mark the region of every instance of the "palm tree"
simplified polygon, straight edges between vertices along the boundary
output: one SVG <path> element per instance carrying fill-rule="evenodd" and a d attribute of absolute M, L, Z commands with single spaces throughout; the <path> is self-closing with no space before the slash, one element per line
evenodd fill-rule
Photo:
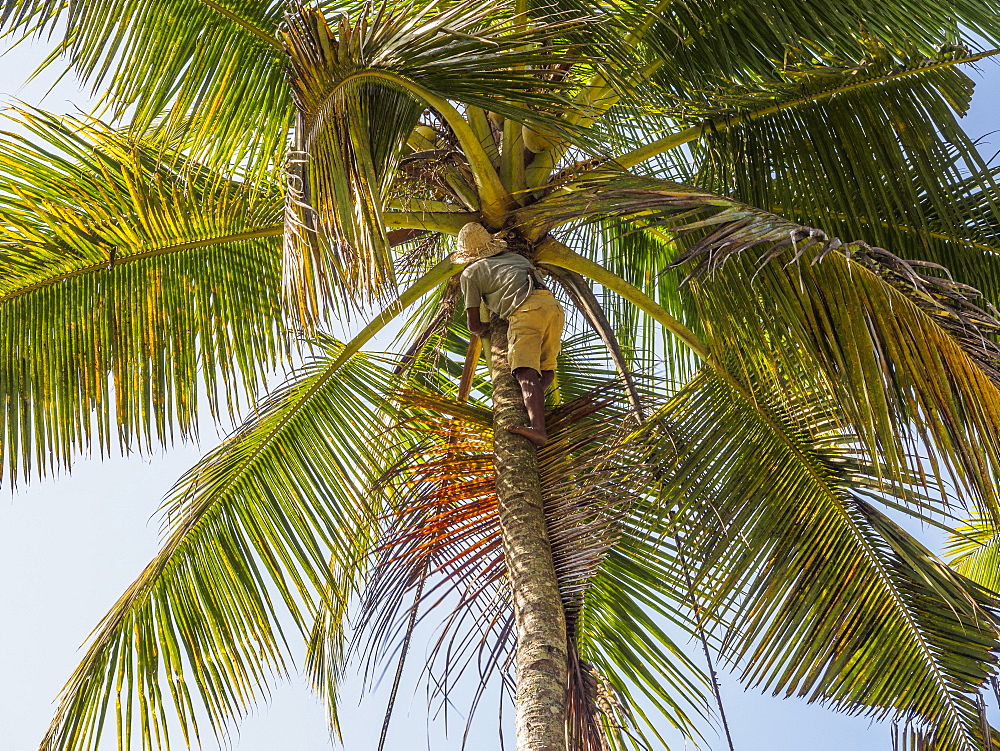
<path fill-rule="evenodd" d="M 997 175 L 958 126 L 973 89 L 962 68 L 997 53 L 1000 42 L 1000 8 L 994 0 L 758 0 L 344 3 L 231 0 L 8 0 L 0 18 L 14 34 L 57 30 L 74 72 L 103 93 L 108 123 L 16 110 L 32 137 L 4 135 L 0 275 L 0 462 L 10 483 L 67 467 L 82 450 L 147 449 L 194 433 L 202 401 L 220 418 L 249 410 L 240 427 L 180 480 L 165 501 L 164 547 L 96 629 L 41 748 L 94 749 L 109 726 L 148 749 L 225 733 L 288 664 L 287 623 L 307 641 L 307 668 L 337 727 L 337 686 L 352 658 L 370 665 L 398 653 L 397 685 L 415 624 L 430 611 L 443 614 L 430 672 L 439 697 L 472 665 L 479 691 L 494 677 L 514 694 L 518 750 L 640 748 L 665 722 L 697 740 L 719 690 L 669 634 L 678 627 L 736 667 L 746 684 L 893 722 L 902 747 L 965 751 L 996 746 L 979 693 L 996 673 L 1000 618 L 994 593 L 948 568 L 890 518 L 889 511 L 948 525 L 957 506 L 1000 521 L 994 477 L 1000 465 L 1000 324 L 989 311 L 1000 295 Z M 542 267 L 577 313 L 548 418 L 553 441 L 539 452 L 500 427 L 525 416 L 506 362 L 506 324 L 493 321 L 485 371 L 462 323 L 449 240 L 468 221 L 480 221 Z M 365 352 L 406 311 L 389 356 Z M 346 343 L 328 333 L 333 322 L 358 322 Z M 269 389 L 276 368 L 288 379 Z"/>

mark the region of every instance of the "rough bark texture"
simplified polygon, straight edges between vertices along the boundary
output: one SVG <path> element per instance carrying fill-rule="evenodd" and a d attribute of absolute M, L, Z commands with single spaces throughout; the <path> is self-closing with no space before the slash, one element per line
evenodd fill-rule
<path fill-rule="evenodd" d="M 500 521 L 507 568 L 511 582 L 516 628 L 516 751 L 566 751 L 565 718 L 568 675 L 566 625 L 548 538 L 539 480 L 536 451 L 529 441 L 506 431 L 503 427 L 510 424 L 528 425 L 519 385 L 511 374 L 507 358 L 507 323 L 494 317 L 491 333 L 491 367 L 494 386 L 494 446 Z"/>

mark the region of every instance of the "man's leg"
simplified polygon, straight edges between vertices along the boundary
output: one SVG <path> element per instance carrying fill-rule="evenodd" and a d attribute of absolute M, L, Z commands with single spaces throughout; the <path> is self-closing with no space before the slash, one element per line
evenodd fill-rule
<path fill-rule="evenodd" d="M 554 381 L 555 356 L 558 352 L 563 319 L 562 309 L 555 302 L 554 307 L 545 298 L 550 298 L 554 302 L 550 292 L 534 291 L 531 298 L 535 305 L 525 305 L 509 317 L 508 344 L 508 356 L 513 368 L 513 374 L 519 384 L 530 423 L 529 427 L 507 426 L 507 430 L 526 438 L 538 448 L 548 443 L 545 423 L 544 394 Z M 543 358 L 543 348 L 546 333 L 551 337 L 554 332 L 556 342 L 548 347 L 547 356 Z M 558 323 L 558 331 L 547 331 L 554 328 L 553 323 Z"/>
<path fill-rule="evenodd" d="M 508 431 L 522 436 L 526 438 L 539 448 L 547 444 L 547 434 L 545 424 L 544 396 L 545 391 L 554 380 L 554 371 L 545 371 L 541 373 L 530 367 L 519 367 L 514 370 L 513 374 L 519 383 L 530 423 L 530 427 L 525 427 L 513 425 L 505 427 Z"/>

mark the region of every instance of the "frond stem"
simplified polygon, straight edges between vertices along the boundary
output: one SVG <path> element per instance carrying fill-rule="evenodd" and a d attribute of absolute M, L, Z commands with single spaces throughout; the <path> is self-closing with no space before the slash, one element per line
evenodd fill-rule
<path fill-rule="evenodd" d="M 450 203 L 443 201 L 417 198 L 410 196 L 403 198 L 396 198 L 389 201 L 386 207 L 395 211 L 423 213 L 462 213 L 467 210 L 455 203 Z"/>
<path fill-rule="evenodd" d="M 560 242 L 550 237 L 540 243 L 536 259 L 539 263 L 546 263 L 576 272 L 591 279 L 628 300 L 644 311 L 677 337 L 706 362 L 710 362 L 714 359 L 707 345 L 699 339 L 697 335 L 668 313 L 665 309 L 634 286 L 599 264 L 575 252 Z"/>
<path fill-rule="evenodd" d="M 624 169 L 628 169 L 658 155 L 701 138 L 707 132 L 727 129 L 738 126 L 753 119 L 788 109 L 820 101 L 832 96 L 907 77 L 960 64 L 971 63 L 1000 54 L 1000 49 L 994 49 L 965 57 L 941 61 L 842 86 L 784 102 L 773 104 L 755 111 L 719 120 L 707 119 L 700 124 L 684 129 L 632 151 L 616 159 L 615 162 Z"/>
<path fill-rule="evenodd" d="M 472 212 L 403 212 L 389 211 L 383 213 L 382 217 L 386 227 L 397 229 L 420 229 L 457 235 L 462 226 L 469 222 L 477 221 L 480 217 L 478 213 Z"/>
<path fill-rule="evenodd" d="M 254 35 L 266 42 L 284 56 L 284 50 L 279 40 L 262 29 L 224 7 L 213 0 L 199 0 L 202 4 L 235 23 Z"/>
<path fill-rule="evenodd" d="M 490 225 L 499 226 L 504 215 L 512 206 L 513 200 L 505 187 L 484 148 L 469 123 L 450 102 L 407 78 L 384 71 L 363 71 L 347 77 L 328 95 L 331 96 L 352 81 L 368 79 L 376 79 L 386 81 L 402 88 L 424 101 L 438 112 L 453 130 L 472 171 L 479 189 L 484 217 Z"/>
<path fill-rule="evenodd" d="M 38 289 L 78 276 L 112 268 L 132 262 L 189 250 L 241 241 L 281 236 L 284 230 L 282 223 L 257 228 L 237 233 L 164 246 L 128 255 L 116 257 L 113 264 L 109 261 L 104 261 L 55 275 L 0 296 L 1 303 Z"/>
<path fill-rule="evenodd" d="M 646 14 L 646 18 L 641 25 L 626 36 L 624 43 L 627 46 L 632 46 L 637 44 L 643 40 L 645 35 L 652 27 L 655 21 L 659 19 L 660 15 L 664 10 L 675 2 L 675 0 L 661 0 L 655 7 L 650 9 Z"/>
<path fill-rule="evenodd" d="M 339 368 L 407 307 L 439 284 L 463 270 L 466 264 L 455 264 L 449 259 L 445 259 L 407 289 L 356 335 L 351 340 L 329 368 L 334 372 Z"/>

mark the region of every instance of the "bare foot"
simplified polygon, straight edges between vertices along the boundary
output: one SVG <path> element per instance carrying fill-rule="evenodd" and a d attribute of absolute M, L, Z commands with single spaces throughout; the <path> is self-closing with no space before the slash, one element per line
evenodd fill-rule
<path fill-rule="evenodd" d="M 515 425 L 506 426 L 506 430 L 510 432 L 521 436 L 529 440 L 538 448 L 544 447 L 548 442 L 546 435 L 531 428 Z"/>

